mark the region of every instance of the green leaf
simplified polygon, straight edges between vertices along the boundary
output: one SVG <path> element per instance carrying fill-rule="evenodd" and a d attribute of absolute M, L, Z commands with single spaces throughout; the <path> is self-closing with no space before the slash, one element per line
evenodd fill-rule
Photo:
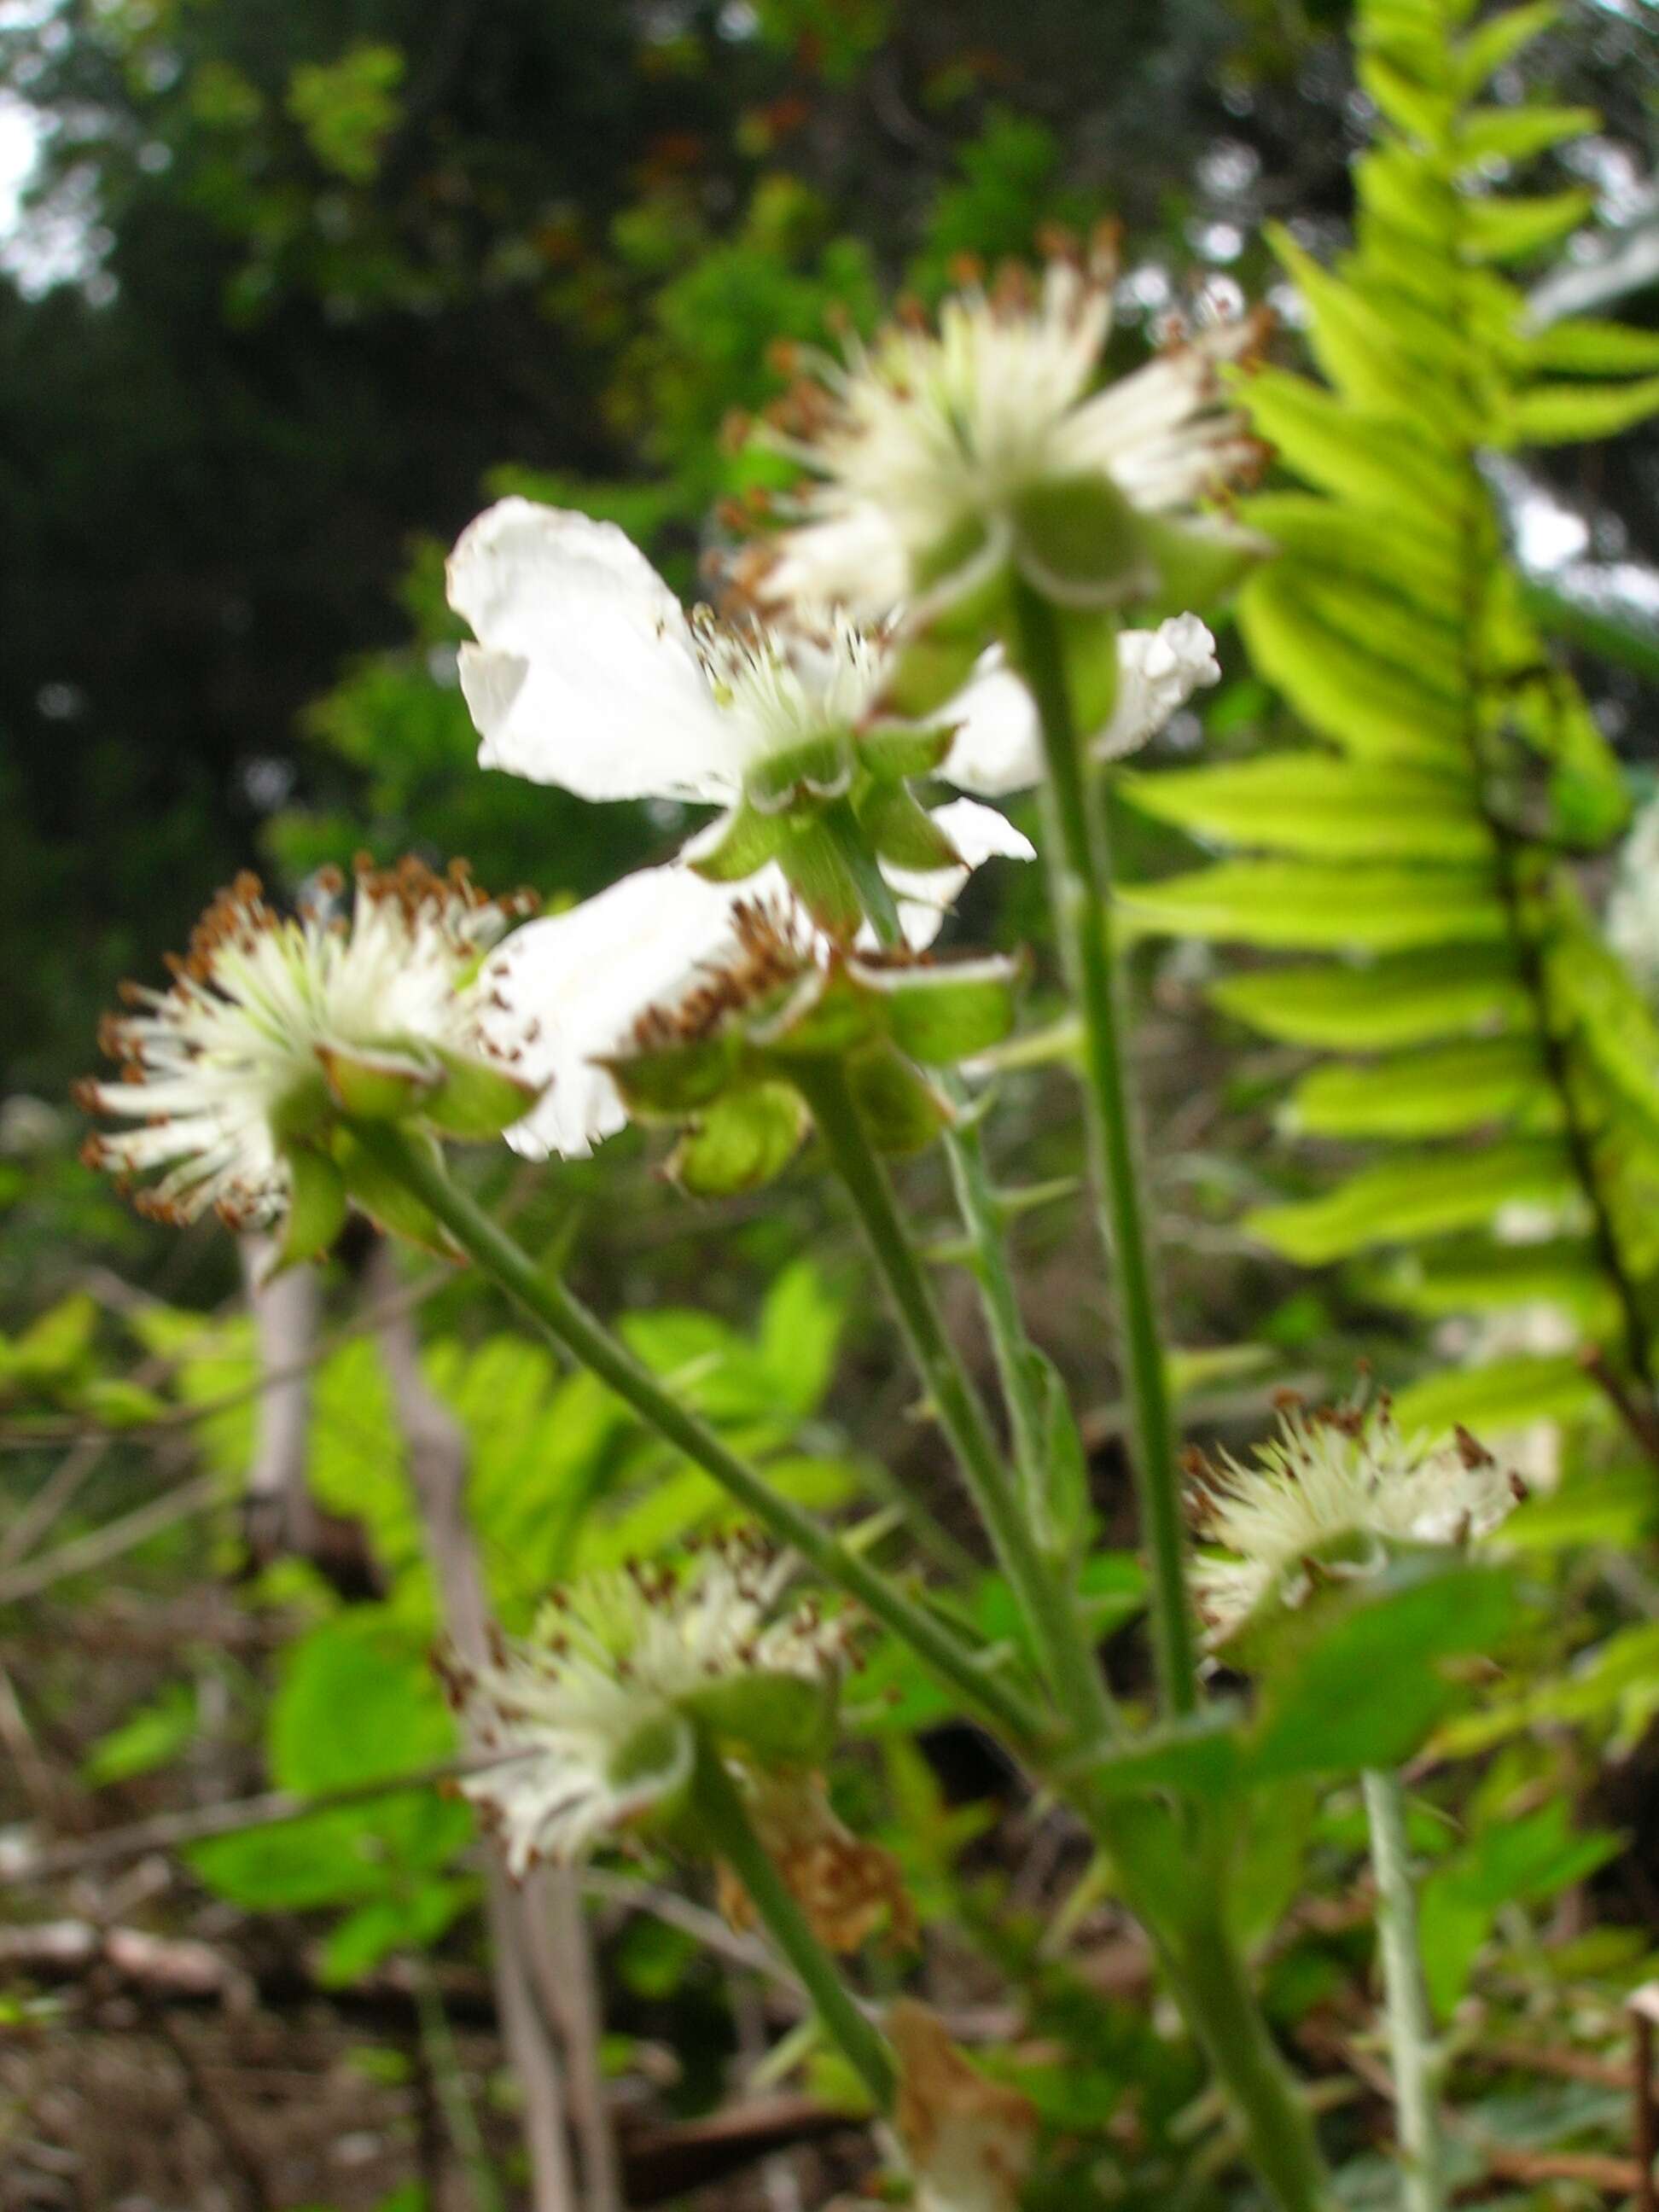
<path fill-rule="evenodd" d="M 1340 1050 L 1379 1050 L 1473 1032 L 1497 1033 L 1530 1023 L 1533 1005 L 1506 947 L 1467 947 L 1450 963 L 1438 951 L 1399 954 L 1362 963 L 1266 968 L 1210 985 L 1208 996 L 1224 1011 L 1283 1042 Z"/>
<path fill-rule="evenodd" d="M 668 1174 L 685 1191 L 697 1196 L 724 1197 L 763 1187 L 782 1171 L 797 1152 L 809 1124 L 799 1094 L 788 1085 L 768 1080 L 726 1091 L 708 1108 L 696 1127 L 680 1140 L 668 1163 Z"/>
<path fill-rule="evenodd" d="M 1115 902 L 1128 933 L 1200 937 L 1279 948 L 1398 951 L 1433 945 L 1504 942 L 1509 923 L 1490 872 L 1460 868 L 1414 871 L 1402 866 L 1341 867 L 1299 861 L 1239 860 L 1118 890 Z"/>
<path fill-rule="evenodd" d="M 1476 260 L 1501 262 L 1528 258 L 1559 240 L 1583 222 L 1595 207 L 1595 193 L 1583 187 L 1534 198 L 1497 198 L 1465 200 L 1462 209 L 1461 228 L 1464 250 Z"/>
<path fill-rule="evenodd" d="M 1456 541 L 1433 542 L 1401 526 L 1390 512 L 1304 493 L 1276 491 L 1255 495 L 1238 502 L 1240 520 L 1275 541 L 1293 560 L 1297 573 L 1357 577 L 1375 590 L 1382 586 L 1446 623 L 1461 620 L 1464 563 Z"/>
<path fill-rule="evenodd" d="M 1542 1902 L 1588 1876 L 1621 1849 L 1621 1838 L 1608 1833 L 1574 1834 L 1570 1825 L 1571 1816 L 1565 1801 L 1558 1796 L 1533 1812 L 1497 1820 L 1430 1874 L 1419 1893 L 1419 1922 L 1425 1972 L 1431 2002 L 1439 2018 L 1448 2018 L 1464 1992 L 1474 1962 L 1500 1910 L 1515 1904 Z"/>
<path fill-rule="evenodd" d="M 1464 472 L 1446 459 L 1425 448 L 1406 425 L 1364 414 L 1303 377 L 1269 368 L 1240 382 L 1237 393 L 1259 433 L 1278 449 L 1279 459 L 1307 483 L 1395 518 L 1401 530 L 1425 535 L 1441 547 L 1455 544 L 1468 490 Z"/>
<path fill-rule="evenodd" d="M 1466 780 L 1400 763 L 1337 759 L 1322 753 L 1275 753 L 1243 762 L 1152 773 L 1120 772 L 1116 788 L 1142 811 L 1204 836 L 1237 845 L 1319 858 L 1480 860 L 1492 853 L 1491 833 L 1471 805 Z"/>
<path fill-rule="evenodd" d="M 1376 1293 L 1389 1303 L 1436 1319 L 1544 1302 L 1578 1318 L 1587 1339 L 1598 1336 L 1615 1316 L 1612 1288 L 1592 1245 L 1583 1238 L 1550 1238 L 1534 1243 L 1494 1245 L 1481 1239 L 1401 1255 L 1374 1277 Z"/>
<path fill-rule="evenodd" d="M 470 1880 L 443 1878 L 422 1881 L 407 1894 L 373 1899 L 358 1906 L 335 1927 L 323 1946 L 319 1978 L 325 1987 L 341 1989 L 372 1972 L 396 1952 L 423 1951 L 434 1946 L 477 1896 L 477 1883 Z"/>
<path fill-rule="evenodd" d="M 1480 1151 L 1419 1154 L 1367 1167 L 1318 1199 L 1255 1210 L 1245 1217 L 1244 1226 L 1272 1248 L 1303 1265 L 1317 1266 L 1370 1249 L 1485 1224 L 1501 1206 L 1517 1201 L 1563 1205 L 1577 1196 L 1577 1182 L 1564 1150 L 1548 1142 L 1512 1139 Z"/>
<path fill-rule="evenodd" d="M 1449 447 L 1478 432 L 1479 422 L 1454 381 L 1444 385 L 1434 418 L 1425 416 L 1419 404 L 1424 371 L 1401 338 L 1401 325 L 1353 286 L 1319 265 L 1282 226 L 1273 225 L 1267 232 L 1270 246 L 1302 295 L 1310 317 L 1310 343 L 1316 359 L 1329 381 L 1359 409 L 1373 410 L 1377 416 L 1405 416 L 1438 442 Z M 1467 348 L 1453 326 L 1443 324 L 1436 334 L 1436 368 L 1449 378 L 1461 372 Z"/>
<path fill-rule="evenodd" d="M 1558 144 L 1591 133 L 1600 126 L 1597 110 L 1586 106 L 1554 106 L 1530 102 L 1515 106 L 1483 106 L 1468 109 L 1459 118 L 1455 142 L 1459 164 L 1474 167 L 1493 159 L 1522 162 Z"/>
<path fill-rule="evenodd" d="M 1616 376 L 1659 371 L 1659 332 L 1619 323 L 1571 318 L 1533 332 L 1523 339 L 1525 362 L 1532 368 L 1571 375 Z"/>
<path fill-rule="evenodd" d="M 1311 726 L 1348 753 L 1460 769 L 1468 759 L 1465 715 L 1456 700 L 1426 684 L 1397 662 L 1369 650 L 1330 622 L 1328 612 L 1290 567 L 1273 564 L 1253 574 L 1239 597 L 1239 620 L 1255 665 L 1285 696 Z"/>
<path fill-rule="evenodd" d="M 1513 8 L 1493 16 L 1459 42 L 1455 51 L 1457 86 L 1465 96 L 1475 91 L 1560 17 L 1559 0 L 1531 0 L 1531 4 Z"/>
<path fill-rule="evenodd" d="M 1443 86 L 1425 86 L 1393 60 L 1376 52 L 1364 52 L 1363 46 L 1358 59 L 1359 82 L 1390 121 L 1427 149 L 1435 150 L 1443 146 L 1451 129 L 1456 103 Z"/>
<path fill-rule="evenodd" d="M 1519 446 L 1561 444 L 1613 437 L 1659 413 L 1659 375 L 1619 384 L 1559 383 L 1534 386 L 1514 393 L 1509 400 L 1500 428 L 1504 442 Z"/>
<path fill-rule="evenodd" d="M 84 1757 L 80 1771 L 82 1781 L 91 1789 L 126 1780 L 172 1764 L 190 1745 L 198 1725 L 198 1698 L 192 1686 L 174 1682 L 130 1715 L 118 1726 L 99 1737 Z"/>
<path fill-rule="evenodd" d="M 1368 1065 L 1326 1066 L 1311 1072 L 1296 1085 L 1285 1111 L 1287 1126 L 1303 1134 L 1327 1137 L 1371 1137 L 1399 1139 L 1459 1133 L 1522 1118 L 1534 1129 L 1559 1125 L 1562 1113 L 1535 1043 L 1529 1038 L 1505 1038 L 1455 1045 Z"/>
<path fill-rule="evenodd" d="M 1518 1354 L 1473 1367 L 1434 1375 L 1397 1393 L 1394 1411 L 1404 1433 L 1446 1436 L 1460 1423 L 1480 1437 L 1498 1436 L 1538 1419 L 1576 1420 L 1607 1415 L 1607 1401 L 1576 1354 Z"/>
<path fill-rule="evenodd" d="M 1415 1751 L 1460 1695 L 1443 1669 L 1446 1659 L 1491 1650 L 1502 1643 L 1517 1613 L 1516 1589 L 1507 1572 L 1465 1562 L 1456 1553 L 1425 1551 L 1396 1558 L 1382 1572 L 1328 1583 L 1275 1625 L 1261 1685 L 1258 1714 L 1249 1753 L 1251 1778 L 1265 1784 L 1297 1772 L 1344 1773 L 1398 1766 Z"/>

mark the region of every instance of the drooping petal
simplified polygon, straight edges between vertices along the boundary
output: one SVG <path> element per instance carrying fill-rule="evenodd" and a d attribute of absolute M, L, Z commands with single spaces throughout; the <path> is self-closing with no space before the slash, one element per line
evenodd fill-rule
<path fill-rule="evenodd" d="M 900 921 L 907 943 L 915 950 L 924 950 L 936 939 L 945 919 L 972 872 L 991 858 L 1006 857 L 1030 861 L 1036 856 L 1030 840 L 998 811 L 966 799 L 951 801 L 933 811 L 933 819 L 955 845 L 962 864 L 925 872 L 884 866 L 883 872 L 898 899 Z"/>
<path fill-rule="evenodd" d="M 478 642 L 460 647 L 461 688 L 481 735 L 480 763 L 565 787 L 590 800 L 663 795 L 725 802 L 741 788 L 741 734 L 715 703 L 680 604 L 638 549 L 615 524 L 512 497 L 488 509 L 461 536 L 448 562 L 449 603 L 472 625 Z"/>
<path fill-rule="evenodd" d="M 1111 719 L 1091 744 L 1097 757 L 1115 760 L 1137 749 L 1162 729 L 1196 690 L 1218 682 L 1221 672 L 1211 633 L 1196 616 L 1188 613 L 1164 621 L 1156 631 L 1125 630 L 1118 636 L 1118 687 Z"/>
<path fill-rule="evenodd" d="M 595 1144 L 624 1127 L 627 1115 L 610 1075 L 594 1061 L 623 1046 L 641 1012 L 665 1000 L 728 942 L 733 904 L 755 892 L 755 883 L 710 884 L 685 866 L 669 864 L 627 876 L 590 900 L 519 929 L 489 963 L 483 981 L 505 1002 L 502 1018 L 515 1038 L 525 1037 L 519 1072 L 549 1086 L 533 1111 L 507 1133 L 507 1141 L 526 1158 L 586 1157 Z"/>

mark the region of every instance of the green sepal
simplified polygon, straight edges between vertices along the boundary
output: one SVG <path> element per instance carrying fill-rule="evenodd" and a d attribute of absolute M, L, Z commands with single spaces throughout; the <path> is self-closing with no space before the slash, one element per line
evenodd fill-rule
<path fill-rule="evenodd" d="M 1108 608 L 1149 595 L 1158 588 L 1158 571 L 1147 546 L 1144 519 L 1103 472 L 1038 482 L 1020 493 L 1013 502 L 1014 558 L 1025 581 L 1047 599 L 1071 607 Z"/>
<path fill-rule="evenodd" d="M 893 1042 L 909 1057 L 927 1066 L 951 1066 L 1002 1041 L 1012 1028 L 1022 970 L 1017 960 L 994 956 L 947 963 L 893 967 L 848 959 L 848 973 L 862 991 L 876 995 L 884 1011 L 884 1025 Z"/>
<path fill-rule="evenodd" d="M 850 785 L 854 764 L 851 733 L 845 730 L 827 730 L 769 756 L 750 767 L 745 780 L 745 799 L 751 811 L 762 816 L 778 816 L 805 796 L 813 799 L 830 799 L 843 794 Z"/>
<path fill-rule="evenodd" d="M 950 1105 L 905 1058 L 888 1045 L 879 1043 L 850 1056 L 845 1072 L 861 1125 L 872 1144 L 883 1153 L 901 1154 L 920 1151 L 936 1139 L 954 1120 Z"/>
<path fill-rule="evenodd" d="M 1156 573 L 1152 616 L 1202 611 L 1228 596 L 1274 549 L 1270 543 L 1237 525 L 1212 518 L 1179 524 L 1159 517 L 1142 517 L 1141 525 L 1146 552 Z"/>
<path fill-rule="evenodd" d="M 813 966 L 771 1014 L 748 1025 L 749 1042 L 758 1050 L 774 1052 L 787 1061 L 789 1057 L 840 1055 L 867 1041 L 878 1016 L 866 995 L 857 988 L 845 967 L 836 964 L 827 969 Z"/>
<path fill-rule="evenodd" d="M 755 1672 L 695 1690 L 679 1701 L 701 1729 L 721 1746 L 744 1753 L 760 1768 L 777 1765 L 808 1769 L 822 1765 L 834 1746 L 838 1700 L 835 1686 L 784 1673 Z"/>
<path fill-rule="evenodd" d="M 859 827 L 878 858 L 906 870 L 926 874 L 961 865 L 961 855 L 952 841 L 902 783 L 873 782 L 855 804 Z"/>
<path fill-rule="evenodd" d="M 820 821 L 796 820 L 791 823 L 792 833 L 777 854 L 779 866 L 812 918 L 829 936 L 839 941 L 851 941 L 866 918 L 857 879 L 833 832 Z"/>
<path fill-rule="evenodd" d="M 781 1172 L 799 1148 L 808 1125 L 805 1106 L 798 1093 L 786 1083 L 767 1081 L 750 1084 L 720 1097 L 676 1147 L 665 1168 L 670 1177 L 690 1194 L 712 1198 L 729 1196 L 761 1188 Z"/>
<path fill-rule="evenodd" d="M 901 722 L 882 722 L 859 732 L 856 741 L 860 763 L 872 777 L 881 782 L 895 782 L 937 772 L 949 754 L 957 732 L 952 725 L 920 726 Z"/>
<path fill-rule="evenodd" d="M 763 813 L 742 799 L 720 819 L 690 864 L 694 872 L 711 882 L 741 881 L 756 873 L 775 857 L 788 835 L 788 823 L 783 815 Z"/>
<path fill-rule="evenodd" d="M 742 1054 L 742 1041 L 734 1024 L 705 1036 L 632 1049 L 599 1060 L 611 1078 L 631 1117 L 644 1121 L 678 1120 L 706 1109 L 730 1085 Z"/>
<path fill-rule="evenodd" d="M 345 1182 L 334 1160 L 313 1146 L 296 1142 L 285 1148 L 284 1156 L 289 1170 L 290 1193 L 282 1244 L 265 1280 L 326 1251 L 341 1234 L 349 1208 Z"/>
<path fill-rule="evenodd" d="M 516 1075 L 498 1063 L 446 1052 L 440 1054 L 444 1073 L 441 1081 L 420 1107 L 421 1118 L 447 1135 L 465 1139 L 491 1139 L 524 1117 L 546 1087 Z"/>
<path fill-rule="evenodd" d="M 331 1045 L 318 1045 L 315 1053 L 335 1103 L 351 1118 L 364 1121 L 397 1121 L 424 1110 L 426 1102 L 441 1080 L 441 1071 L 434 1066 L 390 1048 L 383 1050 L 364 1048 L 349 1051 Z"/>
<path fill-rule="evenodd" d="M 972 676 L 986 639 L 969 629 L 953 634 L 937 625 L 927 631 L 903 638 L 898 643 L 881 702 L 884 710 L 920 721 L 939 711 L 960 692 Z M 996 610 L 1000 613 L 1001 599 L 999 593 Z"/>
<path fill-rule="evenodd" d="M 692 1723 L 679 1712 L 667 1708 L 647 1722 L 615 1753 L 607 1767 L 606 1780 L 624 1801 L 619 1810 L 622 1819 L 630 1826 L 673 1824 L 683 1812 L 696 1764 L 697 1735 Z"/>
<path fill-rule="evenodd" d="M 386 1171 L 368 1153 L 349 1128 L 340 1128 L 334 1136 L 334 1158 L 350 1200 L 385 1231 L 443 1256 L 454 1256 L 454 1248 L 439 1221 L 398 1178 Z M 441 1152 L 434 1137 L 413 1130 L 406 1133 L 408 1143 L 427 1150 L 435 1164 L 441 1164 Z"/>

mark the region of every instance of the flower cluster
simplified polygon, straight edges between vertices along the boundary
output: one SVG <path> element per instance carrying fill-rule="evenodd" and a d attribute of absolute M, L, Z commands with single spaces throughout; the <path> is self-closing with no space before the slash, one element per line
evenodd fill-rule
<path fill-rule="evenodd" d="M 387 872 L 360 862 L 348 909 L 331 910 L 345 885 L 330 872 L 319 879 L 320 902 L 301 915 L 282 915 L 267 902 L 258 878 L 244 874 L 210 905 L 165 991 L 125 986 L 130 1012 L 106 1021 L 100 1041 L 123 1067 L 121 1082 L 83 1082 L 76 1097 L 88 1109 L 143 1125 L 88 1139 L 87 1158 L 125 1176 L 166 1171 L 138 1194 L 138 1204 L 163 1219 L 187 1221 L 210 1207 L 233 1226 L 270 1224 L 289 1210 L 296 1182 L 321 1171 L 331 1125 L 343 1112 L 371 1117 L 406 1112 L 458 1134 L 495 1134 L 534 1101 L 536 1084 L 520 1069 L 522 1040 L 502 1036 L 479 964 L 530 901 L 493 902 L 477 890 L 459 865 L 441 878 L 412 859 Z"/>
<path fill-rule="evenodd" d="M 1194 1514 L 1200 1533 L 1221 1554 L 1200 1558 L 1194 1571 L 1194 1595 L 1215 1645 L 1225 1642 L 1273 1594 L 1291 1607 L 1304 1601 L 1318 1579 L 1370 1572 L 1382 1564 L 1389 1544 L 1455 1546 L 1492 1532 L 1526 1493 L 1520 1479 L 1461 1427 L 1450 1444 L 1432 1445 L 1401 1436 L 1385 1397 L 1372 1406 L 1283 1409 L 1277 1437 L 1256 1448 L 1253 1464 L 1191 1455 Z"/>
<path fill-rule="evenodd" d="M 1259 450 L 1225 399 L 1218 369 L 1255 348 L 1261 325 L 1247 319 L 1186 335 L 1146 367 L 1115 383 L 1097 385 L 1111 324 L 1116 260 L 1112 240 L 1103 238 L 1085 258 L 1062 243 L 1038 280 L 1012 266 L 988 288 L 970 269 L 967 285 L 942 306 L 935 328 L 915 314 L 888 326 L 869 344 L 848 340 L 843 356 L 796 354 L 794 385 L 764 426 L 762 436 L 810 473 L 795 526 L 757 544 L 739 569 L 740 579 L 763 605 L 838 604 L 874 616 L 931 592 L 957 597 L 1013 560 L 1055 596 L 1120 600 L 1158 588 L 1158 536 L 1138 524 L 1188 515 L 1199 501 L 1256 466 Z M 1044 526 L 1053 487 L 1087 486 L 1101 495 L 1085 502 L 1091 543 L 1075 564 Z"/>
<path fill-rule="evenodd" d="M 447 1659 L 446 1678 L 472 1744 L 503 1757 L 460 1785 L 500 1835 L 510 1869 L 520 1878 L 543 1859 L 567 1862 L 674 1808 L 690 1782 L 701 1728 L 741 1765 L 810 1768 L 822 1754 L 839 1684 L 854 1659 L 855 1618 L 825 1614 L 811 1597 L 787 1603 L 793 1563 L 735 1537 L 694 1553 L 686 1571 L 640 1565 L 592 1577 L 550 1599 L 529 1638 L 500 1643 L 492 1662 L 477 1668 Z"/>

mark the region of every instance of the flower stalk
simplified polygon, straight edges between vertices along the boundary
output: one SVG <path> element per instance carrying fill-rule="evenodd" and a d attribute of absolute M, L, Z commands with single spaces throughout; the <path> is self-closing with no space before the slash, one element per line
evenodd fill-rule
<path fill-rule="evenodd" d="M 857 2005 L 830 1956 L 819 1940 L 757 1835 L 737 1787 L 720 1758 L 705 1745 L 701 1747 L 691 1786 L 691 1801 L 713 1850 L 738 1879 L 755 1913 L 804 1986 L 821 2022 L 857 2072 L 879 2111 L 890 2109 L 896 2081 L 895 2065 L 885 2042 Z"/>
<path fill-rule="evenodd" d="M 1114 1264 L 1121 1353 L 1135 1434 L 1134 1467 L 1144 1535 L 1151 1562 L 1153 1635 L 1163 1706 L 1170 1717 L 1190 1714 L 1196 1704 L 1195 1651 L 1186 1586 L 1185 1548 L 1174 1427 L 1131 1112 L 1110 933 L 1109 856 L 1099 806 L 1094 798 L 1068 690 L 1061 640 L 1054 610 L 1038 592 L 1022 581 L 1013 593 L 1019 664 L 1039 712 L 1048 774 L 1042 791 L 1048 823 L 1046 854 L 1056 928 L 1084 1026 L 1086 1113 L 1103 1239 Z"/>
<path fill-rule="evenodd" d="M 1402 2164 L 1402 2212 L 1444 2212 L 1446 2198 L 1439 2094 L 1444 2064 L 1434 2031 L 1423 1973 L 1415 1887 L 1409 1853 L 1404 1793 L 1397 1773 L 1370 1769 L 1362 1777 L 1377 1896 L 1376 1916 L 1383 1987 L 1386 2029 L 1396 2099 L 1398 2139 Z"/>
<path fill-rule="evenodd" d="M 894 1582 L 769 1486 L 761 1473 L 733 1452 L 701 1419 L 679 1403 L 561 1283 L 544 1272 L 446 1173 L 441 1164 L 387 1124 L 363 1124 L 358 1138 L 383 1169 L 417 1196 L 468 1256 L 554 1340 L 603 1381 L 652 1429 L 711 1476 L 780 1541 L 859 1601 L 872 1617 L 908 1644 L 939 1679 L 988 1722 L 1008 1732 L 1017 1752 L 1030 1748 L 1045 1733 L 1042 1718 L 1018 1692 L 985 1670 L 939 1617 L 912 1601 Z"/>

